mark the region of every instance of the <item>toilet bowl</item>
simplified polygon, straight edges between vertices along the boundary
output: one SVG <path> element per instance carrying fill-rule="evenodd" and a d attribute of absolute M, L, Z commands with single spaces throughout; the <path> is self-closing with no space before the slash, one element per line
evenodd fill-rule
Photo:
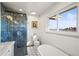
<path fill-rule="evenodd" d="M 39 46 L 40 44 L 39 37 L 37 35 L 33 35 L 34 46 Z"/>
<path fill-rule="evenodd" d="M 34 46 L 39 46 L 40 44 L 40 42 L 38 41 L 34 41 Z"/>

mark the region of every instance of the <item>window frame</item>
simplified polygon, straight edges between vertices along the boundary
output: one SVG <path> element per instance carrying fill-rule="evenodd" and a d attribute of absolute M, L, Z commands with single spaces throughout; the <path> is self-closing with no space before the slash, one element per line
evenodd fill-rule
<path fill-rule="evenodd" d="M 78 12 L 78 6 L 76 5 L 70 6 L 72 5 L 68 6 L 70 8 L 66 8 L 64 9 L 64 8 L 62 9 L 61 8 L 62 11 L 59 10 L 60 12 L 54 15 L 55 16 L 56 15 L 57 16 L 63 13 L 73 9 L 76 8 L 77 8 L 77 15 L 76 19 L 77 17 L 76 22 L 76 31 L 69 31 L 68 32 L 78 32 L 79 28 L 78 30 L 78 14 L 79 10 Z M 60 30 L 59 29 L 59 25 L 58 27 L 59 22 L 58 24 L 58 19 L 56 20 L 57 22 L 57 29 L 54 31 L 63 32 Z M 49 28 L 48 31 L 51 31 Z M 67 31 L 62 31 L 65 32 L 67 32 Z M 65 10 L 63 12 L 63 10 L 63 9 Z M 52 16 L 52 17 L 53 17 L 53 16 Z"/>
<path fill-rule="evenodd" d="M 48 24 L 49 22 L 49 21 L 53 19 L 53 17 L 57 16 L 55 15 L 51 17 L 49 17 L 49 19 Z M 53 30 L 56 31 L 57 29 L 57 25 L 56 26 L 56 30 L 54 29 L 49 29 L 49 25 L 48 28 L 49 30 Z M 54 18 L 56 22 L 56 25 L 57 23 L 57 19 Z"/>
<path fill-rule="evenodd" d="M 77 23 L 77 17 L 78 17 L 78 9 L 77 6 L 75 6 L 60 13 L 59 13 L 59 15 L 72 10 L 73 9 L 77 8 L 77 16 L 76 16 L 76 31 L 73 31 L 73 32 L 77 32 L 78 25 L 77 25 L 78 23 Z M 58 29 L 60 32 L 61 30 L 59 30 L 59 26 L 58 26 Z M 59 25 L 59 22 L 58 22 L 58 25 Z M 60 21 L 58 20 L 58 21 Z M 72 31 L 71 32 L 72 32 Z"/>

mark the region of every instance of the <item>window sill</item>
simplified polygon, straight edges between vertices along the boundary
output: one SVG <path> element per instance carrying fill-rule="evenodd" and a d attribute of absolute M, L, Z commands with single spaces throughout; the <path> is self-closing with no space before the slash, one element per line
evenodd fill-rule
<path fill-rule="evenodd" d="M 75 32 L 63 31 L 58 31 L 46 30 L 46 33 L 53 34 L 66 36 L 79 38 L 79 32 Z"/>

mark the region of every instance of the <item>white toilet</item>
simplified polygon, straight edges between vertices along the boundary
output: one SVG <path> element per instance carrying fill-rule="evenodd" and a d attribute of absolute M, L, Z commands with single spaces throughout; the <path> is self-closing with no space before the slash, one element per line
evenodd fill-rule
<path fill-rule="evenodd" d="M 40 44 L 39 37 L 37 35 L 33 35 L 34 46 L 39 46 Z"/>
<path fill-rule="evenodd" d="M 35 33 L 33 36 L 32 34 L 32 39 L 30 39 L 27 43 L 28 48 L 29 46 L 33 46 L 38 47 L 40 44 L 39 38 Z"/>

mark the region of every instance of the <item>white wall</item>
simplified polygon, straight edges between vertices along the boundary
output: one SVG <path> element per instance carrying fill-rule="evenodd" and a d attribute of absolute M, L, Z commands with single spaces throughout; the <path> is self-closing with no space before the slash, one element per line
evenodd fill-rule
<path fill-rule="evenodd" d="M 27 15 L 27 41 L 31 39 L 32 39 L 32 37 L 33 33 L 37 33 L 35 34 L 39 35 L 39 18 L 34 16 Z M 36 29 L 37 28 L 32 28 L 32 21 L 38 21 L 38 28 Z"/>
<path fill-rule="evenodd" d="M 48 11 L 41 16 L 40 21 L 40 39 L 43 44 L 48 44 L 56 47 L 57 48 L 70 55 L 79 55 L 79 37 L 70 36 L 64 35 L 66 34 L 62 35 L 59 34 L 55 33 L 57 34 L 53 33 L 47 33 L 46 31 L 48 19 L 48 17 L 53 15 L 53 14 L 57 13 L 62 9 L 64 9 L 62 8 L 69 5 L 72 3 L 61 3 L 59 4 L 54 7 L 53 7 Z M 79 20 L 79 19 L 78 18 L 78 20 Z M 74 34 L 74 33 L 73 32 L 73 34 Z M 78 34 L 78 33 L 77 32 L 77 34 Z"/>

